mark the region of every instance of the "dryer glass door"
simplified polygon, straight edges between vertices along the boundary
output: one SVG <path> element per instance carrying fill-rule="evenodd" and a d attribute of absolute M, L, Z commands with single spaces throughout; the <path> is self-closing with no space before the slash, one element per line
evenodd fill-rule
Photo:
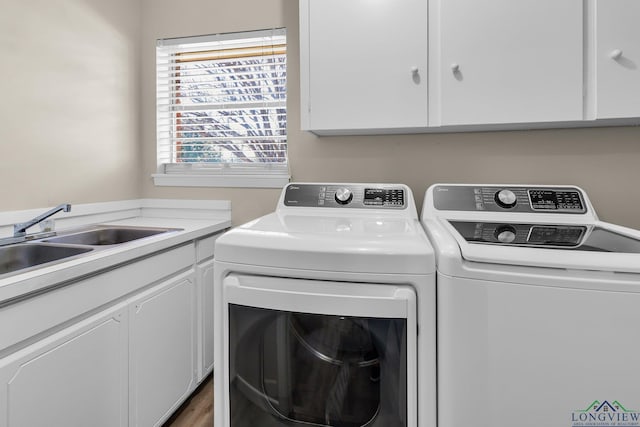
<path fill-rule="evenodd" d="M 415 371 L 415 323 L 414 310 L 406 311 L 408 298 L 415 308 L 415 295 L 411 289 L 394 286 L 366 285 L 385 293 L 389 300 L 398 302 L 398 295 L 394 296 L 392 290 L 401 290 L 404 308 L 392 313 L 387 309 L 376 315 L 364 315 L 359 307 L 368 301 L 377 306 L 372 295 L 336 295 L 328 288 L 326 297 L 337 300 L 327 307 L 317 294 L 322 292 L 324 283 L 330 288 L 336 284 L 324 282 L 313 282 L 315 294 L 305 293 L 303 287 L 286 303 L 278 297 L 278 308 L 268 307 L 270 298 L 263 298 L 263 305 L 250 301 L 238 301 L 237 292 L 228 304 L 229 370 L 228 388 L 229 392 L 230 427 L 306 426 L 310 425 L 351 427 L 372 426 L 409 426 L 408 412 L 416 407 L 407 403 L 415 396 Z M 336 313 L 336 305 L 343 306 L 342 298 L 360 298 L 360 303 Z M 317 303 L 313 313 L 299 309 L 310 305 L 315 299 Z M 369 291 L 359 283 L 351 292 Z M 350 287 L 346 284 L 341 284 L 343 293 Z"/>

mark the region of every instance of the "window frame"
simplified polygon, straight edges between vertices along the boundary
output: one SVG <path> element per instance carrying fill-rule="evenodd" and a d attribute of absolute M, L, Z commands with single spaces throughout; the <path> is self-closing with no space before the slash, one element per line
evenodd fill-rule
<path fill-rule="evenodd" d="M 161 133 L 159 129 L 161 124 L 179 120 L 180 111 L 171 110 L 167 112 L 165 107 L 175 105 L 173 100 L 161 105 L 159 98 L 160 85 L 166 85 L 171 76 L 161 79 L 158 55 L 160 49 L 174 49 L 167 55 L 175 55 L 180 46 L 198 44 L 203 44 L 201 52 L 207 52 L 212 50 L 211 46 L 206 43 L 261 37 L 284 36 L 286 45 L 286 28 L 280 28 L 263 30 L 168 39 L 157 40 L 156 64 L 156 145 L 157 172 L 151 175 L 155 186 L 200 187 L 235 187 L 258 188 L 281 188 L 290 181 L 288 149 L 285 162 L 248 162 L 244 163 L 186 162 L 171 163 L 166 161 L 166 156 L 161 155 L 161 144 L 167 144 L 161 140 Z M 168 145 L 173 149 L 173 139 Z M 284 140 L 288 145 L 288 136 Z"/>

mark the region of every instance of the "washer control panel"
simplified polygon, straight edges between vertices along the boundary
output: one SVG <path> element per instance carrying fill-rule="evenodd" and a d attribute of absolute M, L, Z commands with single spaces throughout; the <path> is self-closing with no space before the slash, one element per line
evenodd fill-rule
<path fill-rule="evenodd" d="M 483 222 L 449 221 L 454 228 L 460 233 L 465 240 L 471 243 L 483 243 L 503 245 L 511 245 L 560 248 L 571 248 L 580 246 L 587 231 L 587 227 L 583 225 L 524 224 Z"/>
<path fill-rule="evenodd" d="M 577 214 L 586 213 L 586 207 L 582 193 L 577 188 L 569 187 L 526 187 L 512 186 L 508 187 L 460 186 L 441 185 L 435 188 L 433 193 L 435 208 L 439 210 L 468 211 L 517 212 L 560 213 Z"/>
<path fill-rule="evenodd" d="M 407 196 L 403 187 L 383 186 L 379 187 L 363 185 L 319 184 L 290 184 L 285 188 L 284 201 L 284 206 L 350 208 L 403 209 L 407 208 Z"/>

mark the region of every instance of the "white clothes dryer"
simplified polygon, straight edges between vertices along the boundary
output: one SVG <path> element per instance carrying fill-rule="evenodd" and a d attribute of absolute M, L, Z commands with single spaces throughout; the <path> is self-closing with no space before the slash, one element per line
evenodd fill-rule
<path fill-rule="evenodd" d="M 229 231 L 216 241 L 215 280 L 214 420 L 216 427 L 338 426 L 343 427 L 435 427 L 435 258 L 433 250 L 420 224 L 412 194 L 408 186 L 397 184 L 342 184 L 292 183 L 283 188 L 276 211 Z"/>
<path fill-rule="evenodd" d="M 586 193 L 578 187 L 564 186 L 435 184 L 426 191 L 421 219 L 436 252 L 437 276 L 438 427 L 514 427 L 639 426 L 640 419 L 640 232 L 599 221 Z"/>

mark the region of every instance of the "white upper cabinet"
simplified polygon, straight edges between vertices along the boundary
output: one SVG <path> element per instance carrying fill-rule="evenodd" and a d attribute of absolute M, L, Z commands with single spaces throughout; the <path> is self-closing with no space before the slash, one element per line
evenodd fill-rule
<path fill-rule="evenodd" d="M 461 131 L 638 124 L 640 117 L 640 0 L 300 0 L 301 129 L 321 134 L 353 134 Z"/>
<path fill-rule="evenodd" d="M 640 0 L 598 0 L 596 4 L 595 13 L 596 34 L 595 41 L 596 50 L 595 54 L 596 72 L 596 118 L 613 118 L 640 117 Z"/>
<path fill-rule="evenodd" d="M 422 128 L 427 127 L 427 1 L 421 0 L 300 0 L 301 36 L 301 121 L 303 130 L 326 131 L 356 131 L 381 129 Z"/>
<path fill-rule="evenodd" d="M 583 0 L 431 0 L 431 30 L 430 34 L 433 107 L 429 125 L 499 124 L 583 120 Z"/>

